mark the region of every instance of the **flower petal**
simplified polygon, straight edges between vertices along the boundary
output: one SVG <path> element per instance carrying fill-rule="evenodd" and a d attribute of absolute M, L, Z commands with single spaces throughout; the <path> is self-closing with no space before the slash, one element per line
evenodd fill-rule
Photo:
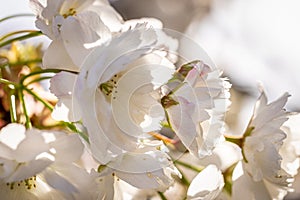
<path fill-rule="evenodd" d="M 25 129 L 24 125 L 12 123 L 13 124 L 8 124 L 8 125 L 1 129 L 0 136 L 0 142 L 1 142 L 6 145 L 12 149 L 16 149 L 20 142 L 26 137 L 25 134 Z"/>
<path fill-rule="evenodd" d="M 32 129 L 26 131 L 26 137 L 18 146 L 14 153 L 15 160 L 21 163 L 23 162 L 27 162 L 31 160 L 33 160 L 40 154 L 49 150 L 49 146 L 45 143 L 44 139 L 38 130 L 34 129 Z"/>
<path fill-rule="evenodd" d="M 247 129 L 248 132 L 246 136 L 243 148 L 245 157 L 248 162 L 244 162 L 245 169 L 252 177 L 254 181 L 259 181 L 266 180 L 276 185 L 287 189 L 291 184 L 292 178 L 282 167 L 282 158 L 279 152 L 287 135 L 281 128 L 284 122 L 288 120 L 288 115 L 283 108 L 287 101 L 289 95 L 286 93 L 278 99 L 267 105 L 267 98 L 263 90 L 262 93 L 256 104 L 252 118 Z"/>
<path fill-rule="evenodd" d="M 45 52 L 43 58 L 43 67 L 46 68 L 63 69 L 73 71 L 78 71 L 79 67 L 74 64 L 71 58 L 67 52 L 62 40 L 58 39 L 59 40 L 53 40 Z"/>
<path fill-rule="evenodd" d="M 84 146 L 83 145 L 77 134 L 69 135 L 63 134 L 59 132 L 55 133 L 56 139 L 54 142 L 49 143 L 50 146 L 55 149 L 56 153 L 55 154 L 55 161 L 58 162 L 71 163 L 71 162 L 79 160 L 80 156 L 82 155 Z"/>
<path fill-rule="evenodd" d="M 91 50 L 85 47 L 85 45 L 89 45 L 94 47 L 104 42 L 110 38 L 110 33 L 102 22 L 97 14 L 92 12 L 86 12 L 79 14 L 75 17 L 69 17 L 64 20 L 61 29 L 61 36 L 65 47 L 74 64 L 80 67 L 85 58 L 90 52 Z"/>
<path fill-rule="evenodd" d="M 55 94 L 55 95 L 59 100 L 55 106 L 54 110 L 52 113 L 52 117 L 57 120 L 60 121 L 60 120 L 67 121 L 79 121 L 80 119 L 80 113 L 78 108 L 77 101 L 72 94 L 74 89 L 74 87 L 77 77 L 75 74 L 66 72 L 60 72 L 53 77 L 50 82 L 51 83 L 50 87 L 50 91 Z"/>
<path fill-rule="evenodd" d="M 89 7 L 88 10 L 92 11 L 98 14 L 103 22 L 109 29 L 112 32 L 119 32 L 121 29 L 123 22 L 123 20 L 120 14 L 111 6 L 107 0 L 97 0 L 96 2 L 95 0 L 93 6 Z"/>
<path fill-rule="evenodd" d="M 232 199 L 234 200 L 238 200 L 243 199 L 248 200 L 259 199 L 270 200 L 272 199 L 263 181 L 253 181 L 253 180 L 248 174 L 248 173 L 243 170 L 241 163 L 239 163 L 234 170 L 233 175 L 233 180 L 234 180 L 232 188 Z"/>
<path fill-rule="evenodd" d="M 283 94 L 282 96 L 275 101 L 269 104 L 267 104 L 267 98 L 264 92 L 262 92 L 261 96 L 257 102 L 254 112 L 253 117 L 251 124 L 257 130 L 263 126 L 265 124 L 279 117 L 280 116 L 284 115 L 284 111 L 283 108 L 286 104 L 289 96 L 291 96 L 287 93 Z"/>
<path fill-rule="evenodd" d="M 46 181 L 49 185 L 55 189 L 57 189 L 64 192 L 65 193 L 77 193 L 78 191 L 78 189 L 68 180 L 61 174 L 57 173 L 56 171 L 49 168 L 48 168 L 42 172 L 43 175 Z"/>
<path fill-rule="evenodd" d="M 43 171 L 50 165 L 54 162 L 48 159 L 44 158 L 43 159 L 35 160 L 30 161 L 26 163 L 20 164 L 18 167 L 10 177 L 6 179 L 6 182 L 14 182 L 23 180 L 31 177 L 34 176 Z"/>
<path fill-rule="evenodd" d="M 176 105 L 173 105 L 166 109 L 168 116 L 169 121 L 173 129 L 184 145 L 193 155 L 198 156 L 198 152 L 197 139 L 201 134 L 200 132 L 198 133 L 195 126 L 193 119 L 191 118 L 191 114 L 194 110 L 195 109 L 193 104 L 180 97 L 174 100 L 180 104 Z M 201 137 L 198 139 L 201 140 Z"/>
<path fill-rule="evenodd" d="M 10 160 L 8 160 L 0 158 L 0 163 L 3 163 L 0 166 L 0 177 L 1 181 L 2 179 L 4 180 L 8 178 L 16 169 L 18 167 L 18 163 L 14 161 Z"/>
<path fill-rule="evenodd" d="M 211 200 L 215 199 L 220 193 L 224 186 L 224 179 L 221 171 L 214 165 L 208 165 L 205 169 L 198 174 L 192 181 L 187 191 L 188 199 L 192 199 L 197 200 L 195 199 Z"/>

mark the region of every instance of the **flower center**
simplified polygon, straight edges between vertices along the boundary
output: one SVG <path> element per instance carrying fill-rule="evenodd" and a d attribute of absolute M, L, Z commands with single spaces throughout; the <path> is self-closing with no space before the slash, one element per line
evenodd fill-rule
<path fill-rule="evenodd" d="M 111 78 L 111 79 L 104 83 L 101 83 L 99 87 L 99 88 L 101 91 L 102 92 L 108 97 L 109 97 L 113 96 L 113 99 L 117 98 L 116 97 L 115 98 L 112 94 L 114 90 L 114 94 L 115 93 L 119 92 L 115 89 L 117 89 L 117 82 L 120 77 L 120 75 L 116 74 Z"/>
<path fill-rule="evenodd" d="M 11 191 L 12 190 L 16 189 L 16 187 L 23 187 L 29 190 L 36 188 L 36 176 L 33 176 L 33 177 L 17 182 L 6 183 L 7 186 L 10 187 Z"/>
<path fill-rule="evenodd" d="M 66 13 L 62 15 L 65 19 L 66 18 L 69 16 L 73 16 L 76 15 L 76 10 L 73 8 L 69 8 L 69 9 Z"/>

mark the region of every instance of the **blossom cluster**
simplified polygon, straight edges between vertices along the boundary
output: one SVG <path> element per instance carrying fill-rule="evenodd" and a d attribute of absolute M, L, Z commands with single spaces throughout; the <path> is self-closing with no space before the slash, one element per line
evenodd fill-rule
<path fill-rule="evenodd" d="M 30 0 L 30 5 L 36 17 L 36 26 L 39 30 L 28 34 L 29 37 L 43 34 L 51 40 L 41 59 L 34 62 L 41 63 L 41 68 L 29 66 L 32 62 L 17 64 L 22 67 L 12 76 L 12 63 L 8 56 L 1 66 L 1 77 L 0 82 L 7 94 L 3 98 L 7 99 L 11 121 L 2 127 L 0 134 L 0 196 L 4 199 L 146 199 L 154 198 L 171 199 L 282 199 L 288 192 L 292 192 L 292 184 L 300 163 L 300 136 L 289 124 L 289 120 L 298 120 L 297 113 L 287 112 L 284 108 L 290 95 L 286 93 L 270 104 L 262 87 L 253 114 L 244 132 L 235 137 L 229 133 L 225 123 L 225 115 L 230 107 L 230 83 L 215 66 L 202 49 L 182 34 L 164 28 L 161 22 L 154 18 L 146 18 L 126 20 L 105 0 Z M 49 89 L 52 95 L 48 96 L 39 82 L 49 78 Z M 0 47 L 10 44 L 3 36 L 0 40 Z M 186 170 L 194 171 L 189 179 Z M 47 117 L 36 114 L 43 112 Z M 46 125 L 48 119 L 53 125 Z M 22 39 L 15 37 L 12 41 Z M 39 119 L 35 123 L 34 116 Z"/>

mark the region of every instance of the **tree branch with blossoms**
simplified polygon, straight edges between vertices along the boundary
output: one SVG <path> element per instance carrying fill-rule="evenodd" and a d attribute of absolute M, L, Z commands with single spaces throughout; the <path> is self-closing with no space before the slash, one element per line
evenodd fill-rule
<path fill-rule="evenodd" d="M 262 88 L 246 131 L 239 136 L 230 135 L 225 122 L 225 116 L 230 107 L 230 82 L 215 65 L 200 46 L 183 34 L 169 29 L 165 29 L 159 20 L 152 18 L 126 20 L 105 0 L 75 1 L 50 1 L 30 0 L 30 5 L 34 13 L 37 30 L 23 30 L 7 33 L 0 37 L 0 78 L 1 94 L 0 169 L 0 194 L 3 199 L 152 199 L 283 199 L 288 192 L 292 192 L 291 187 L 300 164 L 297 147 L 300 143 L 299 136 L 288 123 L 289 119 L 298 120 L 298 114 L 287 112 L 284 108 L 290 95 L 286 93 L 278 99 L 269 103 L 266 94 Z M 51 42 L 44 52 L 39 46 L 23 42 L 30 38 L 35 38 L 42 35 L 48 37 Z M 0 23 L 15 18 L 32 16 L 32 14 L 19 14 L 0 19 Z"/>

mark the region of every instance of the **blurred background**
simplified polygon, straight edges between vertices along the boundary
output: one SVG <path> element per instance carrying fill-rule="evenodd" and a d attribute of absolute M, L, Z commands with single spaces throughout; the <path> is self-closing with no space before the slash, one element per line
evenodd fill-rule
<path fill-rule="evenodd" d="M 287 110 L 300 111 L 300 11 L 300 0 L 294 0 L 180 0 L 110 0 L 111 4 L 118 10 L 125 19 L 145 17 L 155 17 L 161 20 L 166 28 L 176 30 L 189 36 L 205 50 L 219 68 L 224 71 L 224 76 L 228 77 L 233 85 L 231 109 L 226 118 L 230 133 L 235 134 L 241 134 L 252 113 L 254 104 L 259 94 L 257 87 L 259 83 L 263 84 L 270 101 L 275 99 L 287 91 L 292 95 L 287 106 Z M 27 0 L 1 0 L 0 18 L 11 14 L 31 12 Z M 34 29 L 34 17 L 28 17 L 5 22 L 0 25 L 0 34 L 19 29 Z M 287 199 L 300 199 L 295 194 L 287 196 Z M 295 185 L 299 196 L 300 192 L 299 181 Z"/>

